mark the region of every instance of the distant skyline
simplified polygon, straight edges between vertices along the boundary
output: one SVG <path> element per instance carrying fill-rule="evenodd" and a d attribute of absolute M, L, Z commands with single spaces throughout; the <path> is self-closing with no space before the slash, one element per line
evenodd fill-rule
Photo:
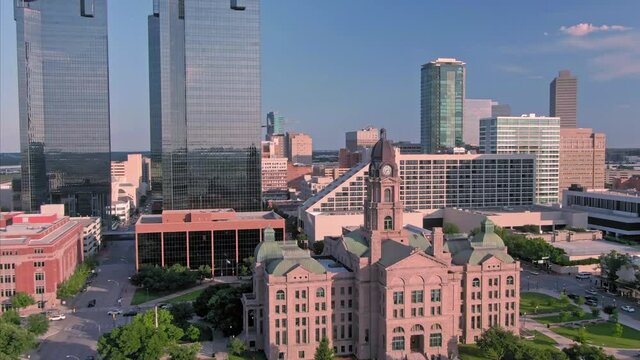
<path fill-rule="evenodd" d="M 262 104 L 261 121 L 265 124 L 267 111 L 277 111 L 287 119 L 286 129 L 308 133 L 314 138 L 314 149 L 335 149 L 344 146 L 344 132 L 370 125 L 388 128 L 390 139 L 418 142 L 420 125 L 420 66 L 438 57 L 454 57 L 467 63 L 467 98 L 490 99 L 511 105 L 513 114 L 527 113 L 548 114 L 549 84 L 561 69 L 569 69 L 578 79 L 578 125 L 607 133 L 607 147 L 640 147 L 640 17 L 640 2 L 635 0 L 609 2 L 574 0 L 544 3 L 536 1 L 476 3 L 460 0 L 437 3 L 409 0 L 398 6 L 395 2 L 355 0 L 346 3 L 336 1 L 308 2 L 282 0 L 262 2 Z M 108 10 L 112 149 L 116 151 L 149 150 L 148 60 L 147 55 L 147 17 L 152 11 L 152 0 L 137 1 L 110 0 Z M 16 29 L 11 1 L 1 1 L 0 10 L 0 152 L 19 152 L 16 52 Z"/>

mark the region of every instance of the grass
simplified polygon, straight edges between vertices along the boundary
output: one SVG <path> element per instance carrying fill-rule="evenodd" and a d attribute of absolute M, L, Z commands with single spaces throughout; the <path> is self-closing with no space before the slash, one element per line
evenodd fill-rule
<path fill-rule="evenodd" d="M 521 293 L 520 310 L 522 313 L 533 314 L 543 314 L 563 311 L 572 311 L 577 309 L 576 305 L 568 304 L 564 304 L 557 298 L 545 294 L 530 292 Z"/>
<path fill-rule="evenodd" d="M 585 326 L 587 344 L 598 346 L 616 348 L 630 348 L 635 349 L 640 348 L 640 331 L 631 328 L 623 325 L 623 331 L 622 336 L 618 338 L 614 336 L 614 324 L 610 322 Z M 578 329 L 575 329 L 564 327 L 551 328 L 555 333 L 572 339 L 577 341 Z"/>
<path fill-rule="evenodd" d="M 585 320 L 589 320 L 598 318 L 600 316 L 593 316 L 593 314 L 589 312 L 585 312 L 582 317 L 577 317 L 571 314 L 567 321 L 562 321 L 560 315 L 556 315 L 541 317 L 536 317 L 535 320 L 543 324 L 554 324 L 558 323 Z"/>
<path fill-rule="evenodd" d="M 171 304 L 185 302 L 195 301 L 198 297 L 205 289 L 200 289 L 193 291 L 176 297 L 167 301 L 167 302 Z"/>
<path fill-rule="evenodd" d="M 263 352 L 249 352 L 247 351 L 240 356 L 229 354 L 228 357 L 229 360 L 266 360 L 266 357 Z"/>
<path fill-rule="evenodd" d="M 170 292 L 148 292 L 143 288 L 136 288 L 136 289 L 131 302 L 131 305 L 138 305 L 171 294 Z"/>
<path fill-rule="evenodd" d="M 534 340 L 530 341 L 530 343 L 535 344 L 537 348 L 538 347 L 542 349 L 555 349 L 556 341 L 538 331 L 534 331 L 535 335 L 534 336 Z"/>
<path fill-rule="evenodd" d="M 485 360 L 486 357 L 481 349 L 474 344 L 462 345 L 464 344 L 459 344 L 458 347 L 459 355 L 461 360 Z"/>

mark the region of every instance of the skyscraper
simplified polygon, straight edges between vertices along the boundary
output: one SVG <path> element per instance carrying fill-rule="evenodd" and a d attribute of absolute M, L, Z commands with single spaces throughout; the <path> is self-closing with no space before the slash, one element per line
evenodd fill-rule
<path fill-rule="evenodd" d="M 378 142 L 380 130 L 374 127 L 368 126 L 370 127 L 363 128 L 359 130 L 346 132 L 345 135 L 345 143 L 346 149 L 351 152 L 355 152 L 362 149 L 367 148 L 371 148 Z"/>
<path fill-rule="evenodd" d="M 284 127 L 285 117 L 275 112 L 269 112 L 267 115 L 267 131 L 266 140 L 271 141 L 271 135 L 279 135 L 284 134 Z"/>
<path fill-rule="evenodd" d="M 490 99 L 464 99 L 463 131 L 463 142 L 468 145 L 473 146 L 479 146 L 479 123 L 481 118 L 487 118 L 492 116 L 492 105 L 493 101 Z"/>
<path fill-rule="evenodd" d="M 549 112 L 551 117 L 560 117 L 560 126 L 563 128 L 573 128 L 577 127 L 577 78 L 571 75 L 570 70 L 561 70 L 558 75 L 550 84 L 550 108 Z"/>
<path fill-rule="evenodd" d="M 158 2 L 154 0 L 154 5 L 153 14 L 148 16 L 148 48 L 149 70 L 149 95 L 150 117 L 150 148 L 151 168 L 151 181 L 152 203 L 161 203 L 163 191 L 162 186 L 162 127 L 161 88 L 160 55 L 160 24 Z M 161 207 L 161 204 L 153 207 Z"/>
<path fill-rule="evenodd" d="M 572 185 L 578 185 L 585 189 L 603 189 L 605 185 L 605 161 L 606 135 L 603 133 L 596 133 L 587 128 L 560 128 L 559 186 L 561 191 L 568 189 Z"/>
<path fill-rule="evenodd" d="M 154 6 L 159 16 L 159 51 L 152 56 L 160 56 L 160 76 L 163 209 L 232 208 L 239 211 L 259 210 L 261 205 L 260 162 L 261 127 L 260 58 L 260 13 L 259 0 L 227 1 L 157 0 Z"/>
<path fill-rule="evenodd" d="M 463 145 L 463 119 L 465 91 L 465 63 L 452 58 L 439 58 L 422 66 L 421 73 L 421 142 L 424 153 L 433 153 L 442 148 L 450 148 Z"/>
<path fill-rule="evenodd" d="M 104 216 L 110 200 L 110 133 L 107 12 L 106 0 L 85 0 L 37 1 L 15 0 L 17 39 L 20 134 L 22 165 L 22 188 L 23 210 L 36 211 L 42 203 L 64 203 L 66 214 Z"/>

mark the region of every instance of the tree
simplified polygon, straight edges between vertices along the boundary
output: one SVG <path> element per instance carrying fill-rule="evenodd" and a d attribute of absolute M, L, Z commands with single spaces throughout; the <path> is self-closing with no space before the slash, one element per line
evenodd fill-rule
<path fill-rule="evenodd" d="M 225 336 L 234 336 L 240 334 L 242 330 L 243 322 L 242 316 L 243 312 L 241 297 L 243 293 L 250 292 L 250 287 L 229 287 L 221 288 L 212 295 L 207 304 L 208 311 L 205 317 L 207 321 L 213 324 L 215 328 L 222 331 Z"/>
<path fill-rule="evenodd" d="M 115 328 L 110 332 L 103 335 L 98 342 L 98 352 L 104 358 L 116 360 L 136 359 L 145 360 L 153 360 L 161 358 L 173 348 L 184 335 L 183 330 L 172 324 L 173 318 L 170 312 L 162 309 L 157 309 L 157 328 L 156 325 L 156 314 L 154 310 L 147 311 L 141 315 L 134 317 L 132 322 L 126 325 Z"/>
<path fill-rule="evenodd" d="M 333 360 L 335 357 L 333 351 L 330 346 L 329 341 L 326 337 L 323 337 L 317 348 L 314 356 L 314 360 Z"/>
<path fill-rule="evenodd" d="M 484 332 L 476 343 L 480 349 L 481 349 L 486 353 L 490 352 L 497 359 L 502 359 L 508 351 L 513 351 L 513 347 L 517 346 L 518 342 L 518 338 L 510 332 L 504 330 L 496 327 L 492 327 Z"/>
<path fill-rule="evenodd" d="M 573 313 L 574 316 L 579 319 L 584 317 L 585 315 L 585 313 L 583 309 L 582 308 L 578 308 L 574 310 Z"/>
<path fill-rule="evenodd" d="M 4 322 L 19 326 L 21 323 L 20 317 L 16 310 L 14 309 L 10 309 L 6 311 L 0 316 L 0 323 Z"/>
<path fill-rule="evenodd" d="M 599 317 L 600 312 L 599 308 L 595 307 L 591 307 L 591 312 L 592 316 L 597 318 L 598 317 Z"/>
<path fill-rule="evenodd" d="M 562 322 L 566 322 L 570 320 L 570 313 L 566 311 L 562 311 L 559 313 L 560 321 Z"/>
<path fill-rule="evenodd" d="M 210 286 L 205 289 L 196 299 L 193 303 L 193 307 L 196 314 L 201 317 L 205 317 L 209 311 L 208 303 L 212 296 L 220 290 L 231 287 L 229 284 L 222 284 L 220 285 Z"/>
<path fill-rule="evenodd" d="M 197 327 L 193 325 L 189 325 L 186 331 L 185 337 L 189 340 L 194 342 L 198 340 L 200 337 L 200 329 Z"/>
<path fill-rule="evenodd" d="M 18 292 L 12 297 L 11 298 L 11 303 L 14 308 L 18 309 L 18 310 L 35 304 L 36 303 L 34 298 L 29 294 L 25 292 Z"/>
<path fill-rule="evenodd" d="M 246 352 L 246 346 L 244 342 L 240 339 L 237 337 L 233 337 L 228 346 L 229 352 L 234 355 L 241 355 L 245 350 Z"/>
<path fill-rule="evenodd" d="M 631 263 L 631 257 L 627 254 L 622 254 L 612 249 L 608 254 L 604 254 L 600 256 L 600 266 L 602 271 L 605 275 L 607 280 L 608 286 L 609 291 L 613 292 L 616 288 L 616 282 L 618 279 L 617 273 L 620 269 L 623 266 Z"/>
<path fill-rule="evenodd" d="M 568 348 L 564 348 L 562 351 L 567 355 L 570 360 L 614 360 L 617 359 L 613 356 L 608 355 L 600 348 L 592 346 L 581 344 L 575 344 Z"/>
<path fill-rule="evenodd" d="M 577 298 L 576 303 L 579 305 L 584 305 L 586 301 L 586 299 L 582 296 L 581 296 Z"/>
<path fill-rule="evenodd" d="M 565 293 L 561 294 L 559 299 L 561 304 L 565 306 L 566 306 L 570 305 L 571 301 L 570 299 Z"/>
<path fill-rule="evenodd" d="M 585 344 L 587 339 L 587 337 L 586 328 L 583 326 L 578 329 L 576 337 L 576 341 L 582 344 Z"/>
<path fill-rule="evenodd" d="M 444 223 L 443 229 L 443 233 L 446 234 L 455 234 L 460 233 L 460 229 L 459 228 L 456 224 L 452 223 Z"/>
<path fill-rule="evenodd" d="M 614 336 L 619 338 L 622 336 L 624 328 L 623 329 L 623 325 L 617 322 L 614 325 Z"/>
<path fill-rule="evenodd" d="M 198 267 L 198 271 L 199 275 L 201 281 L 205 279 L 208 279 L 212 278 L 212 268 L 208 265 L 201 265 Z"/>
<path fill-rule="evenodd" d="M 49 328 L 49 324 L 48 320 L 46 316 L 42 314 L 32 314 L 27 319 L 27 323 L 26 328 L 28 331 L 36 336 L 40 336 L 45 334 Z"/>
<path fill-rule="evenodd" d="M 34 335 L 23 328 L 11 322 L 8 322 L 3 319 L 0 323 L 0 359 L 15 360 L 19 359 L 20 355 L 34 348 L 35 348 L 36 343 Z"/>
<path fill-rule="evenodd" d="M 172 306 L 169 311 L 173 317 L 173 323 L 177 326 L 185 330 L 189 327 L 189 320 L 193 319 L 194 312 L 193 307 L 190 303 L 187 302 L 183 303 L 177 303 Z"/>
<path fill-rule="evenodd" d="M 180 345 L 175 345 L 169 350 L 170 360 L 197 360 L 197 355 L 201 348 L 201 344 L 195 343 L 196 344 Z"/>
<path fill-rule="evenodd" d="M 320 255 L 323 253 L 324 247 L 324 241 L 316 240 L 313 244 L 313 250 L 315 255 Z"/>

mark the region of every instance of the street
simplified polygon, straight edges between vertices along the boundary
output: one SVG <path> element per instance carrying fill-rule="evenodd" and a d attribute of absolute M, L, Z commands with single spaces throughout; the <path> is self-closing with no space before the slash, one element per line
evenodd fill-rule
<path fill-rule="evenodd" d="M 134 272 L 134 256 L 135 252 L 133 239 L 124 241 L 113 241 L 101 256 L 97 275 L 86 291 L 76 296 L 67 306 L 68 312 L 65 320 L 55 321 L 50 322 L 50 330 L 38 349 L 31 352 L 31 359 L 43 360 L 52 359 L 78 359 L 83 360 L 88 356 L 97 356 L 96 347 L 97 341 L 100 335 L 111 330 L 115 326 L 128 322 L 131 318 L 117 316 L 115 320 L 106 313 L 112 308 L 121 308 L 118 304 L 118 298 L 132 296 L 134 287 L 129 284 L 128 279 Z M 87 308 L 88 302 L 94 299 L 97 301 L 95 307 Z M 128 300 L 122 302 L 128 305 Z M 76 312 L 71 311 L 75 306 Z"/>

